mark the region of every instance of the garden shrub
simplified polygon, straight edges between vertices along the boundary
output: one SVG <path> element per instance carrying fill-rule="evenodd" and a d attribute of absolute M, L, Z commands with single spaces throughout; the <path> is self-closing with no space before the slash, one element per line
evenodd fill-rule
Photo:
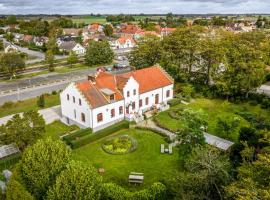
<path fill-rule="evenodd" d="M 14 102 L 9 101 L 5 103 L 0 107 L 5 108 L 9 108 L 13 107 L 14 103 Z"/>
<path fill-rule="evenodd" d="M 69 143 L 73 140 L 77 140 L 75 139 L 80 138 L 87 135 L 91 134 L 92 132 L 91 128 L 86 128 L 88 129 L 82 129 L 68 135 L 64 137 L 63 136 L 63 140 L 68 144 L 71 144 Z"/>
<path fill-rule="evenodd" d="M 134 192 L 130 192 L 119 186 L 113 183 L 105 183 L 103 186 L 102 199 L 107 200 L 162 200 L 166 199 L 166 186 L 161 183 L 158 182 L 153 184 L 150 188 Z"/>
<path fill-rule="evenodd" d="M 129 122 L 127 121 L 123 121 L 121 122 L 120 122 L 107 128 L 101 130 L 95 133 L 89 135 L 89 134 L 80 138 L 79 140 L 74 140 L 70 142 L 70 144 L 73 149 L 78 148 L 82 146 L 90 143 L 107 136 L 113 133 L 123 129 L 128 129 L 129 127 Z"/>
<path fill-rule="evenodd" d="M 52 95 L 57 95 L 57 91 L 52 91 Z"/>
<path fill-rule="evenodd" d="M 257 106 L 258 104 L 257 100 L 252 100 L 248 103 L 252 106 Z"/>
<path fill-rule="evenodd" d="M 181 103 L 181 99 L 173 99 L 169 101 L 168 104 L 172 107 L 180 104 Z"/>
<path fill-rule="evenodd" d="M 110 154 L 118 155 L 130 153 L 136 150 L 137 148 L 137 141 L 133 138 L 127 135 L 123 135 L 119 136 L 108 139 L 103 143 L 102 148 L 104 151 Z"/>

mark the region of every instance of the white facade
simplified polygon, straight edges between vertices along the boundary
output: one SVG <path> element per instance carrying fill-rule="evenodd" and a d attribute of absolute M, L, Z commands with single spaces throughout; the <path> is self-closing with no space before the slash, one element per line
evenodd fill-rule
<path fill-rule="evenodd" d="M 167 107 L 167 102 L 173 98 L 173 84 L 159 88 L 140 94 L 140 87 L 137 81 L 131 76 L 126 83 L 122 91 L 123 99 L 118 101 L 114 101 L 106 105 L 95 108 L 91 107 L 87 100 L 74 83 L 70 84 L 60 95 L 61 101 L 62 117 L 62 121 L 67 124 L 75 124 L 83 128 L 87 128 L 88 127 L 92 128 L 94 132 L 114 124 L 125 119 L 131 120 L 135 120 L 135 117 L 139 116 L 141 117 L 144 112 L 149 110 L 153 108 L 161 109 Z"/>
<path fill-rule="evenodd" d="M 126 40 L 125 42 L 121 42 L 118 40 L 113 41 L 109 42 L 111 46 L 112 49 L 121 49 L 132 48 L 136 45 L 135 44 L 131 39 L 126 39 Z"/>
<path fill-rule="evenodd" d="M 85 54 L 86 50 L 83 46 L 78 43 L 76 45 L 72 50 L 73 51 L 78 55 Z"/>

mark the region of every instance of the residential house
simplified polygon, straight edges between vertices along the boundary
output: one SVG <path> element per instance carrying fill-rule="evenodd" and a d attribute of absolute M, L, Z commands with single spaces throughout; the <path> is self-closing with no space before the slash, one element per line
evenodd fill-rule
<path fill-rule="evenodd" d="M 133 48 L 136 44 L 133 38 L 131 37 L 121 37 L 115 40 L 110 40 L 109 42 L 112 49 L 120 49 Z"/>
<path fill-rule="evenodd" d="M 134 37 L 134 35 L 143 31 L 143 30 L 136 25 L 134 24 L 129 24 L 127 25 L 122 25 L 118 33 L 119 36 L 122 37 Z"/>
<path fill-rule="evenodd" d="M 63 35 L 65 35 L 75 37 L 79 37 L 82 33 L 82 29 L 70 28 L 64 28 L 63 31 Z"/>
<path fill-rule="evenodd" d="M 17 52 L 18 50 L 18 48 L 14 45 L 13 44 L 8 42 L 4 42 L 4 52 L 6 53 L 13 52 Z"/>
<path fill-rule="evenodd" d="M 73 41 L 68 41 L 70 42 L 62 42 L 59 46 L 59 50 L 63 52 L 68 52 L 72 51 L 76 53 L 78 55 L 84 54 L 86 51 L 86 49 L 80 44 Z"/>
<path fill-rule="evenodd" d="M 160 66 L 155 66 L 138 70 L 130 72 L 116 75 L 106 72 L 100 72 L 96 74 L 89 75 L 87 80 L 76 83 L 72 83 L 66 87 L 60 95 L 61 103 L 62 121 L 65 123 L 70 125 L 75 124 L 83 128 L 91 127 L 95 132 L 125 119 L 132 121 L 137 121 L 142 118 L 143 114 L 147 111 L 154 109 L 155 110 L 164 110 L 168 109 L 168 101 L 173 98 L 173 89 L 174 81 Z"/>
<path fill-rule="evenodd" d="M 135 33 L 134 35 L 134 39 L 137 40 L 141 39 L 142 37 L 149 36 L 155 36 L 160 37 L 162 36 L 155 31 L 142 31 L 138 33 Z"/>
<path fill-rule="evenodd" d="M 24 42 L 29 43 L 33 42 L 34 37 L 31 35 L 24 35 L 23 40 Z"/>
<path fill-rule="evenodd" d="M 13 41 L 17 43 L 18 43 L 23 40 L 24 36 L 24 34 L 16 33 L 12 34 L 14 35 L 14 37 Z"/>
<path fill-rule="evenodd" d="M 49 41 L 50 40 L 46 37 L 34 37 L 33 41 L 37 47 L 38 46 L 41 47 Z"/>
<path fill-rule="evenodd" d="M 91 23 L 93 24 L 89 24 L 88 27 L 87 27 L 90 34 L 94 34 L 99 32 L 103 32 L 103 26 L 97 23 Z"/>

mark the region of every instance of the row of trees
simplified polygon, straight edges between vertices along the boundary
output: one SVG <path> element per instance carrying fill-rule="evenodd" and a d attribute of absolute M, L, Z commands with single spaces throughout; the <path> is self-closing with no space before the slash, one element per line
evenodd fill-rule
<path fill-rule="evenodd" d="M 265 73 L 265 67 L 269 62 L 269 52 L 270 44 L 268 40 L 269 36 L 262 32 L 253 32 L 249 33 L 233 34 L 221 31 L 217 31 L 214 36 L 207 32 L 203 28 L 199 27 L 192 27 L 180 28 L 176 31 L 162 40 L 154 36 L 150 36 L 142 39 L 131 53 L 130 58 L 131 65 L 141 68 L 151 66 L 158 63 L 168 71 L 177 81 L 186 82 L 191 82 L 198 85 L 204 85 L 211 88 L 211 93 L 226 97 L 247 96 L 251 90 L 259 86 L 263 82 Z"/>

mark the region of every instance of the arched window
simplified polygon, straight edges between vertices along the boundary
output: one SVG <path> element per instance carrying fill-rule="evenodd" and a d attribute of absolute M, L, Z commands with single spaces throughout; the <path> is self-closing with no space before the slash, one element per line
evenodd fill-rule
<path fill-rule="evenodd" d="M 111 118 L 115 117 L 115 109 L 111 109 Z"/>
<path fill-rule="evenodd" d="M 102 122 L 103 120 L 103 114 L 101 113 L 100 112 L 97 116 L 97 122 Z"/>

